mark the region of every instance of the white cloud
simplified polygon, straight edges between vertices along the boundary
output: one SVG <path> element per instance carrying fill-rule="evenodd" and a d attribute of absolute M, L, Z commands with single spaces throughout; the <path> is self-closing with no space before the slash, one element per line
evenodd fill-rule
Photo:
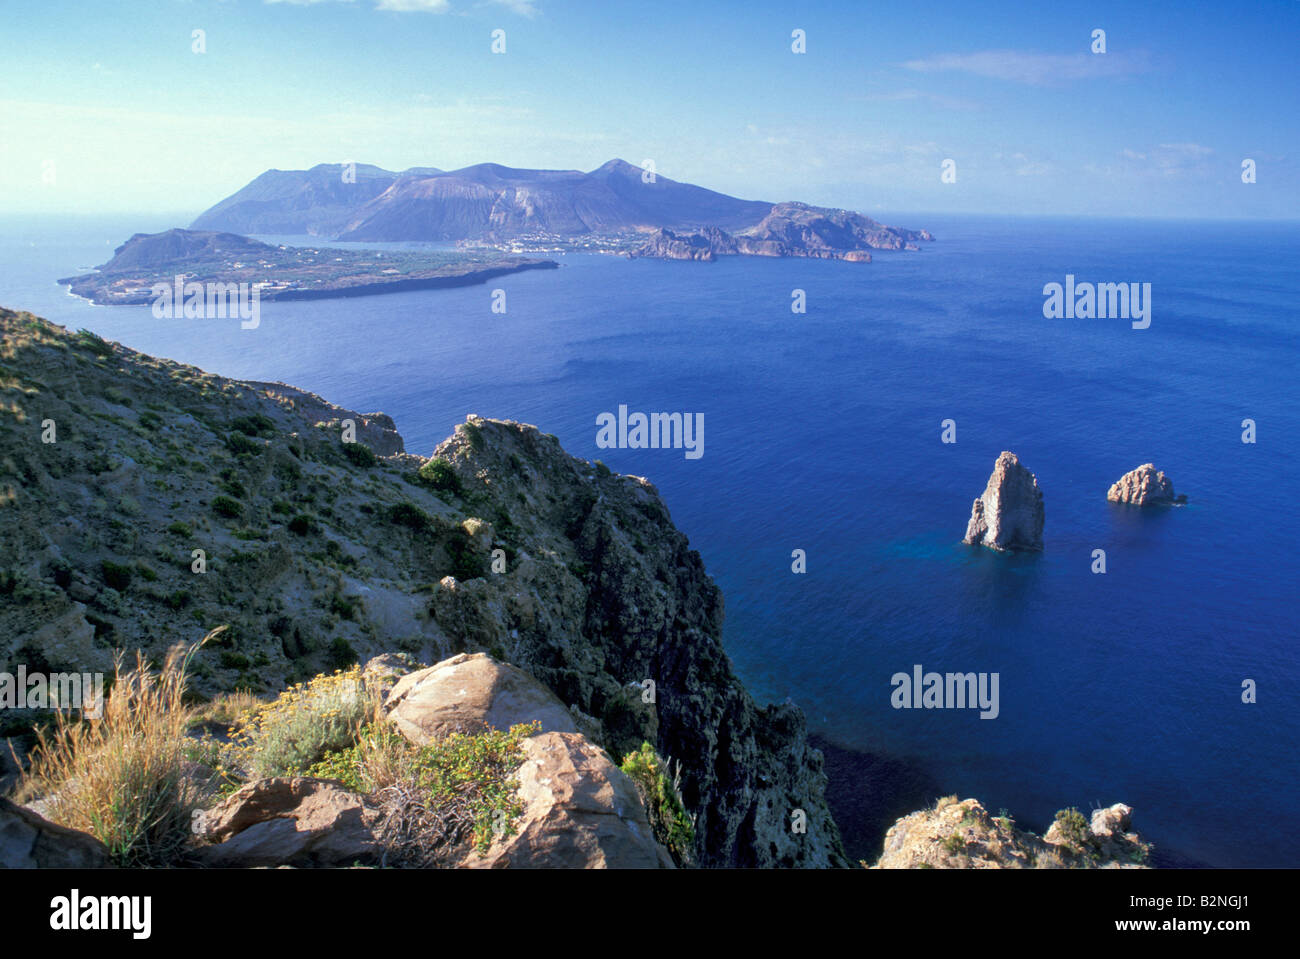
<path fill-rule="evenodd" d="M 380 10 L 402 12 L 421 12 L 442 13 L 447 12 L 450 8 L 449 0 L 377 0 L 376 9 Z"/>
<path fill-rule="evenodd" d="M 943 54 L 906 61 L 903 68 L 918 72 L 962 72 L 979 76 L 1035 85 L 1041 85 L 1080 80 L 1131 75 L 1149 70 L 1146 55 L 1140 52 L 1129 55 L 1110 53 L 1045 54 L 1011 50 L 991 50 L 971 53 Z"/>
<path fill-rule="evenodd" d="M 533 0 L 491 0 L 489 1 L 498 6 L 504 7 L 517 14 L 529 18 L 533 18 L 540 12 Z"/>

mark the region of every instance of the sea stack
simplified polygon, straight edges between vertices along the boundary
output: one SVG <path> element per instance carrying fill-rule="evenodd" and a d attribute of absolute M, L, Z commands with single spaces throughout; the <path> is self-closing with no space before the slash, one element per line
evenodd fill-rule
<path fill-rule="evenodd" d="M 1154 506 L 1180 504 L 1186 501 L 1187 496 L 1175 494 L 1173 485 L 1164 472 L 1156 470 L 1152 463 L 1146 463 L 1127 473 L 1111 486 L 1107 495 L 1108 501 L 1138 506 Z"/>
<path fill-rule="evenodd" d="M 964 542 L 1000 550 L 1020 550 L 1041 551 L 1043 547 L 1044 506 L 1042 494 L 1034 474 L 1022 465 L 1014 452 L 1004 451 L 999 455 L 983 495 L 974 501 Z"/>

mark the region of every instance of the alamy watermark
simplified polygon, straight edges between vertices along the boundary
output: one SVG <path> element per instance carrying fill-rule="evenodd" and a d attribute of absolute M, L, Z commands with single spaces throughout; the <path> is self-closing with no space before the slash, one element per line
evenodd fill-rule
<path fill-rule="evenodd" d="M 895 687 L 891 697 L 891 706 L 896 709 L 948 709 L 979 708 L 981 719 L 996 719 L 1000 711 L 999 685 L 1000 673 L 953 673 L 923 672 L 921 664 L 915 664 L 911 673 L 899 672 L 891 676 L 890 684 Z"/>
<path fill-rule="evenodd" d="M 1076 282 L 1074 274 L 1067 274 L 1064 284 L 1053 282 L 1047 283 L 1043 288 L 1044 301 L 1043 316 L 1049 319 L 1067 318 L 1132 319 L 1132 329 L 1147 329 L 1151 322 L 1151 283 L 1108 283 Z"/>
<path fill-rule="evenodd" d="M 102 673 L 62 673 L 28 672 L 25 665 L 19 665 L 16 674 L 0 671 L 0 709 L 83 709 L 86 717 L 96 719 L 102 718 L 104 698 L 104 677 Z"/>
<path fill-rule="evenodd" d="M 704 413 L 630 412 L 625 404 L 620 404 L 617 413 L 603 412 L 596 417 L 597 434 L 596 445 L 601 449 L 685 449 L 685 458 L 693 460 L 700 459 L 704 453 Z"/>
<path fill-rule="evenodd" d="M 246 282 L 186 282 L 183 275 L 176 275 L 172 284 L 156 283 L 151 287 L 153 317 L 160 319 L 169 318 L 212 319 L 241 318 L 241 329 L 256 329 L 260 324 L 260 287 Z"/>

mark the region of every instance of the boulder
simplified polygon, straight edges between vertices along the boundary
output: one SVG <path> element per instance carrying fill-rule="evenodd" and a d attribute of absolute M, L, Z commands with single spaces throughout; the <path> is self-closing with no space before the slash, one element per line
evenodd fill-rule
<path fill-rule="evenodd" d="M 1094 810 L 1091 816 L 1090 829 L 1093 834 L 1099 838 L 1120 837 L 1129 832 L 1133 810 L 1130 806 L 1120 803 L 1108 807 Z"/>
<path fill-rule="evenodd" d="M 402 677 L 393 688 L 385 704 L 386 716 L 408 740 L 418 745 L 456 733 L 477 734 L 492 728 L 505 730 L 516 724 L 540 720 L 543 732 L 577 733 L 577 726 L 566 705 L 548 689 L 523 670 L 501 663 L 482 653 L 457 655 L 431 667 Z"/>
<path fill-rule="evenodd" d="M 1021 464 L 1016 454 L 1005 450 L 999 455 L 982 496 L 974 501 L 964 542 L 1000 550 L 1024 550 L 1041 551 L 1043 547 L 1044 506 L 1042 494 L 1035 475 Z"/>
<path fill-rule="evenodd" d="M 401 677 L 411 672 L 413 667 L 409 657 L 404 654 L 391 652 L 372 657 L 366 662 L 362 669 L 362 678 L 367 690 L 376 696 L 380 702 L 385 700 Z"/>
<path fill-rule="evenodd" d="M 1109 488 L 1107 499 L 1112 502 L 1140 506 L 1150 506 L 1171 505 L 1187 501 L 1185 496 L 1179 496 L 1175 494 L 1173 485 L 1164 472 L 1156 470 L 1153 464 L 1146 463 L 1127 473 Z"/>
<path fill-rule="evenodd" d="M 39 868 L 82 869 L 101 868 L 109 865 L 108 849 L 98 840 L 87 834 L 52 823 L 32 811 L 0 797 L 0 868 Z"/>
<path fill-rule="evenodd" d="M 485 854 L 470 851 L 457 865 L 472 868 L 674 868 L 670 854 L 654 839 L 644 806 L 631 779 L 613 764 L 605 752 L 577 733 L 549 732 L 527 739 L 522 746 L 526 759 L 518 771 L 519 795 L 525 809 L 511 835 L 497 839 Z"/>
<path fill-rule="evenodd" d="M 194 833 L 211 844 L 200 848 L 196 858 L 204 866 L 244 868 L 289 866 L 302 867 L 347 867 L 355 864 L 377 865 L 383 862 L 382 815 L 367 799 L 335 782 L 303 777 L 275 777 L 246 784 L 213 809 L 195 814 Z"/>

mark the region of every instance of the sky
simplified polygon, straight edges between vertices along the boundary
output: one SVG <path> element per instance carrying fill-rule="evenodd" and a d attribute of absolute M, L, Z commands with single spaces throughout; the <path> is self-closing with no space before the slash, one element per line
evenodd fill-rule
<path fill-rule="evenodd" d="M 753 199 L 803 201 L 879 214 L 891 211 L 1215 218 L 1300 218 L 1300 1 L 1221 3 L 877 3 L 535 0 L 136 0 L 122 4 L 8 0 L 0 40 L 0 213 L 177 213 L 184 222 L 270 168 L 302 169 L 324 162 L 362 161 L 397 171 L 415 165 L 452 169 L 484 161 L 533 168 L 589 170 L 616 156 L 638 165 L 649 159 L 662 176 Z M 1255 183 L 1242 183 L 1244 161 L 1254 160 Z M 504 31 L 505 53 L 492 52 L 495 30 Z M 793 52 L 795 30 L 803 31 L 806 53 Z M 1105 52 L 1092 52 L 1098 30 L 1105 30 Z"/>

